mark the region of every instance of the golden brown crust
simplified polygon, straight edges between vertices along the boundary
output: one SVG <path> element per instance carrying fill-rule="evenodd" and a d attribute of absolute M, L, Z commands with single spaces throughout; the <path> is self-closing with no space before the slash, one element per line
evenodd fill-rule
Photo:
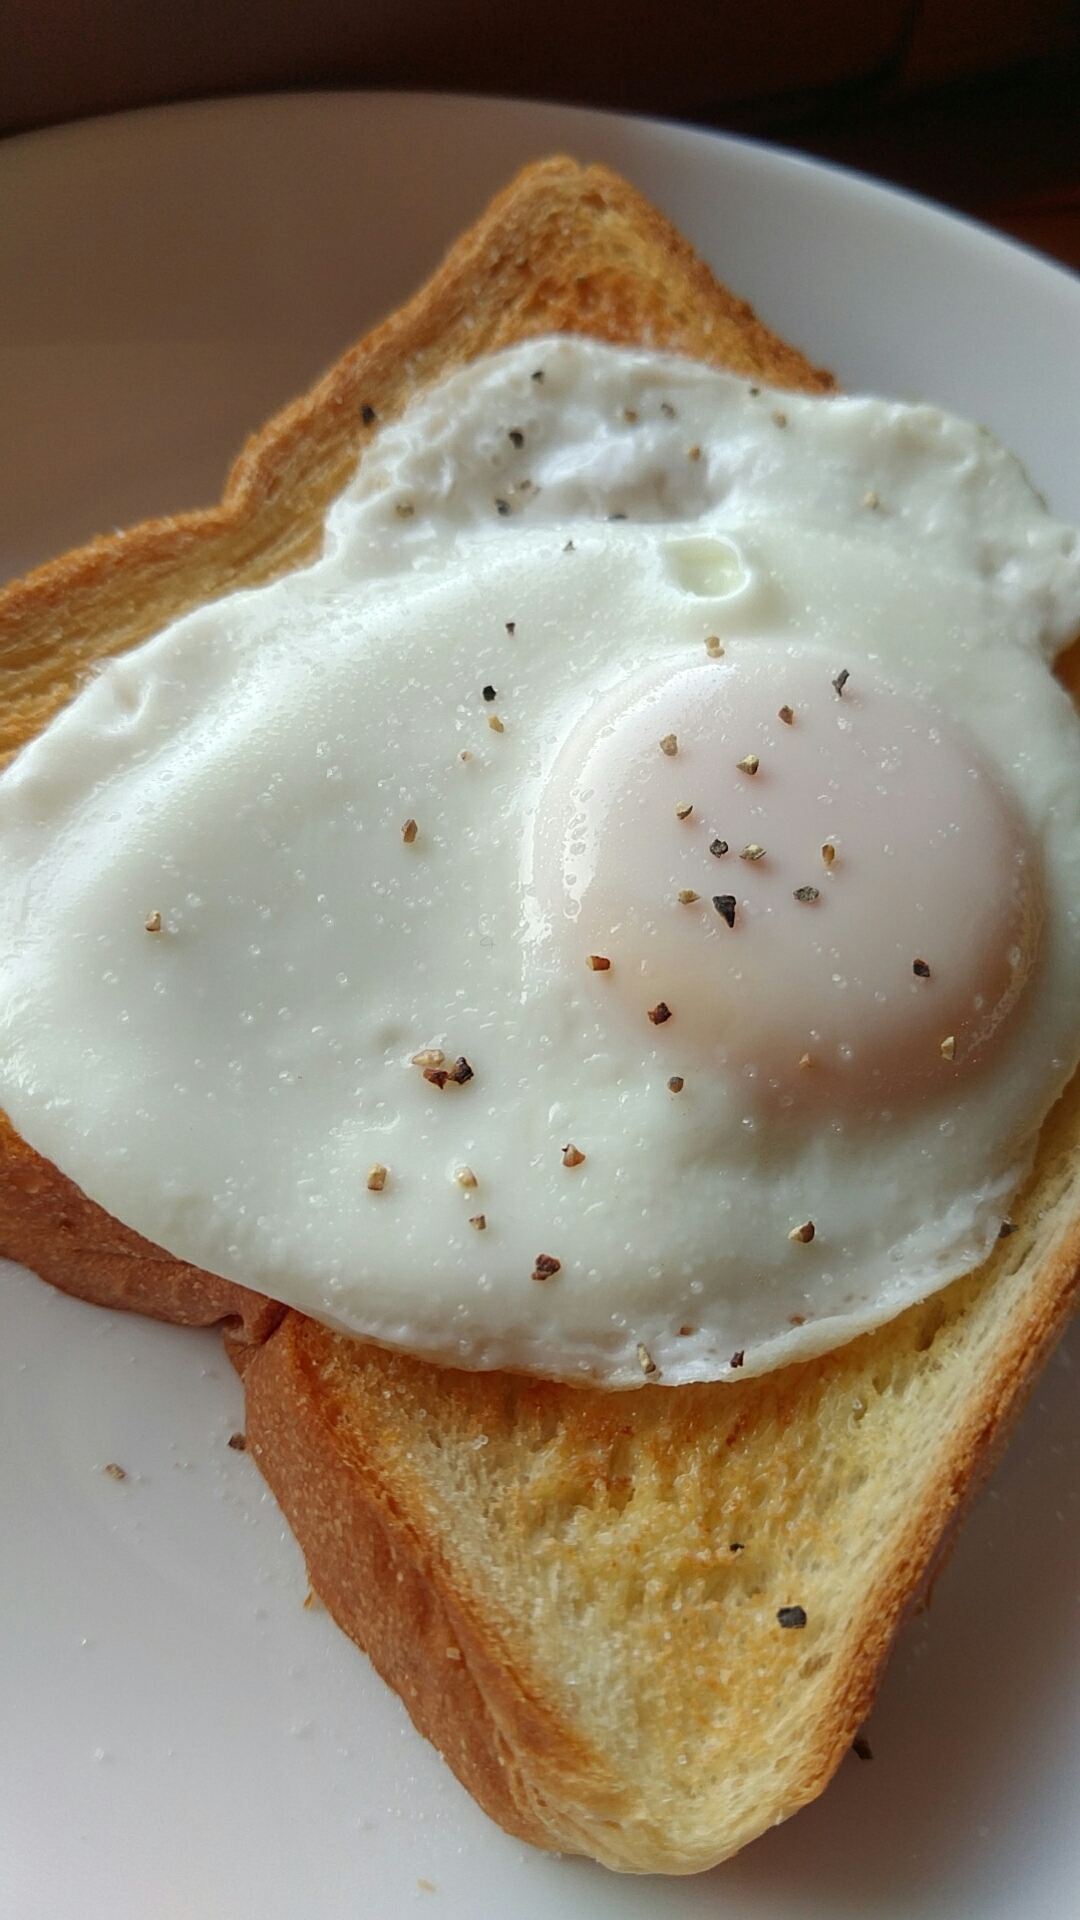
<path fill-rule="evenodd" d="M 1079 1248 L 1080 1090 L 1071 1089 L 1047 1124 L 1017 1234 L 983 1270 L 836 1354 L 744 1384 L 606 1394 L 499 1375 L 461 1375 L 352 1341 L 167 1256 L 112 1220 L 0 1125 L 0 1248 L 72 1293 L 191 1324 L 227 1319 L 227 1346 L 245 1374 L 249 1444 L 302 1543 L 313 1584 L 487 1811 L 519 1836 L 635 1870 L 695 1871 L 727 1853 L 822 1790 L 868 1708 L 893 1635 L 1071 1308 Z M 821 392 L 832 384 L 726 293 L 665 221 L 608 171 L 558 159 L 526 171 L 453 250 L 431 283 L 247 446 L 218 508 L 139 528 L 56 561 L 0 597 L 0 667 L 7 684 L 0 754 L 9 754 L 46 724 L 97 659 L 122 650 L 205 598 L 273 577 L 316 553 L 326 504 L 347 480 L 367 435 L 363 407 L 389 418 L 426 382 L 482 351 L 558 329 L 671 348 L 780 384 Z M 777 1606 L 806 1603 L 806 1633 L 778 1630 Z M 622 1738 L 627 1726 L 647 1730 L 637 1749 Z"/>
<path fill-rule="evenodd" d="M 508 1669 L 482 1618 L 472 1619 L 465 1596 L 457 1592 L 422 1521 L 402 1507 L 379 1462 L 358 1445 L 334 1385 L 334 1335 L 292 1311 L 271 1339 L 253 1356 L 245 1374 L 248 1447 L 287 1515 L 307 1560 L 315 1589 L 341 1628 L 365 1651 L 469 1791 L 505 1829 L 541 1847 L 557 1844 L 531 1807 L 536 1790 L 525 1785 L 517 1765 L 523 1744 L 529 1776 L 547 1766 L 594 1779 L 603 1766 Z M 504 1722 L 519 1736 L 512 1744 L 499 1733 Z"/>

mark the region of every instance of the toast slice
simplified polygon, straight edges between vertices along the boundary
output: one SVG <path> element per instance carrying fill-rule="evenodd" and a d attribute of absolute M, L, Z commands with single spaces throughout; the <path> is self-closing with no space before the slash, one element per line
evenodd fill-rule
<path fill-rule="evenodd" d="M 224 1323 L 228 1350 L 245 1378 L 248 1444 L 302 1544 L 313 1585 L 482 1805 L 515 1835 L 626 1870 L 690 1872 L 710 1866 L 812 1798 L 826 1783 L 867 1711 L 896 1626 L 925 1585 L 966 1499 L 988 1468 L 1072 1305 L 1080 1256 L 1080 1085 L 1073 1083 L 1048 1120 L 1013 1233 L 985 1266 L 884 1327 L 823 1358 L 744 1383 L 606 1393 L 513 1376 L 446 1370 L 351 1339 L 173 1259 L 112 1219 L 0 1125 L 0 1250 L 82 1297 L 190 1323 Z M 139 527 L 56 561 L 0 595 L 1 751 L 9 756 L 62 706 L 97 660 L 131 646 L 192 605 L 306 562 L 318 549 L 324 508 L 349 477 L 373 429 L 427 382 L 481 352 L 557 329 L 673 349 L 781 385 L 822 392 L 832 384 L 722 289 L 661 216 L 607 170 L 556 159 L 527 169 L 454 249 L 427 287 L 248 444 L 217 508 Z M 806 1625 L 781 1625 L 784 1610 L 802 1609 Z"/>

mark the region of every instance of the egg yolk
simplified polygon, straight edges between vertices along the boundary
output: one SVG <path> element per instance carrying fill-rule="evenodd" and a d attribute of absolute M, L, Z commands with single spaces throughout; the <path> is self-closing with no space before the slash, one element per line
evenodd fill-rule
<path fill-rule="evenodd" d="M 612 995 L 673 1063 L 709 1063 L 783 1105 L 901 1100 L 974 1073 L 1019 999 L 1036 959 L 1042 911 L 1038 850 L 1027 825 L 966 732 L 911 690 L 897 687 L 860 660 L 848 672 L 821 652 L 759 641 L 689 666 L 650 669 L 596 702 L 568 736 L 547 783 L 537 821 L 536 875 L 539 894 L 567 962 L 599 997 Z"/>

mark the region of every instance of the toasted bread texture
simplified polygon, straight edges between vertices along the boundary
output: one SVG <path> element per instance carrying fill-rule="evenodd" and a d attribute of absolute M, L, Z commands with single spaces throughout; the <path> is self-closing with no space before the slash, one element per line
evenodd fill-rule
<path fill-rule="evenodd" d="M 502 1374 L 461 1374 L 358 1342 L 173 1259 L 107 1216 L 4 1126 L 0 1128 L 0 1250 L 79 1296 L 190 1323 L 220 1322 L 246 1385 L 248 1445 L 301 1541 L 312 1583 L 342 1627 L 366 1650 L 468 1788 L 504 1827 L 538 1845 L 587 1854 L 620 1870 L 688 1872 L 710 1866 L 821 1792 L 866 1713 L 897 1625 L 927 1583 L 965 1501 L 990 1466 L 1072 1304 L 1080 1252 L 1080 1087 L 1074 1082 L 1048 1120 L 1013 1232 L 986 1265 L 882 1328 L 821 1359 L 743 1383 L 606 1393 Z M 216 509 L 149 524 L 64 557 L 0 595 L 1 751 L 10 756 L 58 711 L 96 661 L 131 646 L 191 606 L 305 563 L 318 549 L 324 509 L 351 474 L 372 432 L 430 381 L 484 351 L 559 329 L 672 349 L 776 384 L 824 393 L 832 384 L 723 289 L 664 219 L 607 170 L 556 159 L 527 169 L 456 246 L 428 286 L 248 444 Z"/>

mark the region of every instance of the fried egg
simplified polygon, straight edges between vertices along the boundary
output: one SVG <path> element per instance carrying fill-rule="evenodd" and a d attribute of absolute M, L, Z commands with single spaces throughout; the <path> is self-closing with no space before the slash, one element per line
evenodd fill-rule
<path fill-rule="evenodd" d="M 1049 516 L 1016 462 L 987 432 L 926 406 L 785 394 L 673 357 L 563 337 L 528 343 L 460 370 L 383 428 L 328 517 L 323 555 L 309 569 L 203 607 L 103 669 L 0 780 L 0 1100 L 24 1138 L 113 1214 L 174 1254 L 363 1336 L 457 1366 L 514 1368 L 614 1387 L 747 1376 L 839 1345 L 985 1259 L 1032 1159 L 1040 1125 L 1080 1056 L 1080 728 L 1049 663 L 1080 628 L 1080 540 Z"/>

